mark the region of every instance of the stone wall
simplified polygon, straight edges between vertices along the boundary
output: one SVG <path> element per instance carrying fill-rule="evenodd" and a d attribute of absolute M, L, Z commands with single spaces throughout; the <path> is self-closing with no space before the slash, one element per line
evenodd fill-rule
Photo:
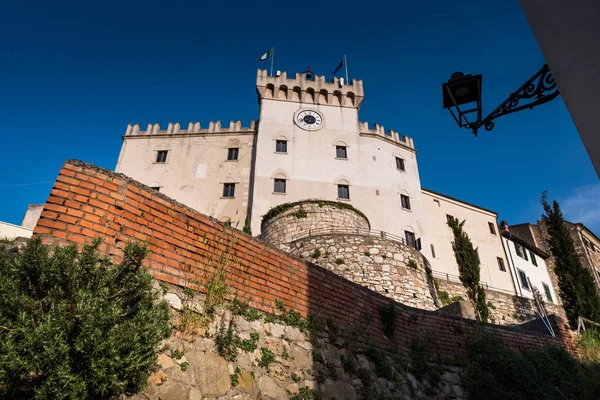
<path fill-rule="evenodd" d="M 261 229 L 261 238 L 266 242 L 287 250 L 288 248 L 287 244 L 301 236 L 309 235 L 312 232 L 318 232 L 323 233 L 324 230 L 329 230 L 334 229 L 339 232 L 350 232 L 358 230 L 370 230 L 369 221 L 363 216 L 348 208 L 341 208 L 334 205 L 307 200 L 307 201 L 298 202 L 297 205 L 270 219 L 262 224 Z"/>
<path fill-rule="evenodd" d="M 419 372 L 411 365 L 418 361 L 416 353 L 403 359 L 392 352 L 376 353 L 354 342 L 345 327 L 325 324 L 311 334 L 287 324 L 268 320 L 264 315 L 250 321 L 242 315 L 235 315 L 228 309 L 219 307 L 211 319 L 201 323 L 197 333 L 178 329 L 163 344 L 158 360 L 159 369 L 150 377 L 149 384 L 142 393 L 133 396 L 130 400 L 225 400 L 284 399 L 307 400 L 319 398 L 325 400 L 418 399 L 464 399 L 460 367 L 430 365 L 432 374 Z M 163 285 L 164 296 L 172 305 L 175 324 L 181 327 L 182 318 L 189 318 L 190 310 L 202 307 L 203 295 L 196 294 L 192 297 L 186 296 L 181 288 Z M 235 360 L 227 360 L 220 355 L 216 344 L 221 324 L 226 327 L 231 326 L 233 334 L 243 340 L 251 340 L 251 334 L 256 338 L 255 347 L 235 350 Z M 260 362 L 269 350 L 275 358 L 270 363 Z M 186 317 L 179 311 L 186 308 Z"/>
<path fill-rule="evenodd" d="M 275 300 L 281 300 L 302 315 L 334 320 L 341 326 L 354 326 L 364 321 L 365 316 L 371 316 L 364 335 L 357 336 L 357 340 L 367 340 L 377 348 L 387 349 L 393 344 L 385 332 L 385 323 L 379 314 L 383 306 L 393 309 L 396 315 L 392 341 L 400 356 L 407 356 L 415 338 L 427 335 L 430 361 L 451 365 L 465 356 L 468 340 L 478 332 L 499 338 L 508 347 L 520 352 L 547 346 L 561 346 L 573 352 L 572 336 L 564 325 L 557 329 L 558 337 L 518 332 L 508 328 L 439 314 L 406 306 L 348 280 L 322 267 L 300 260 L 195 211 L 152 189 L 121 174 L 77 161 L 67 161 L 59 173 L 34 232 L 45 243 L 61 245 L 76 244 L 80 246 L 96 239 L 101 239 L 99 250 L 116 262 L 121 262 L 126 244 L 136 239 L 148 244 L 148 255 L 143 264 L 158 280 L 204 292 L 207 278 L 217 271 L 223 271 L 229 297 L 242 298 L 262 312 L 276 311 Z M 453 327 L 461 335 L 449 333 L 449 327 Z"/>
<path fill-rule="evenodd" d="M 533 300 L 500 292 L 494 290 L 486 289 L 486 299 L 489 305 L 491 322 L 501 325 L 519 324 L 537 318 L 536 309 Z M 438 293 L 444 291 L 448 293 L 450 297 L 461 296 L 464 300 L 468 300 L 464 286 L 461 283 L 439 278 L 434 278 L 437 284 Z M 566 319 L 564 310 L 561 306 L 550 303 L 545 303 L 545 307 L 548 314 L 556 314 Z"/>
<path fill-rule="evenodd" d="M 345 278 L 368 288 L 403 304 L 422 309 L 433 310 L 438 309 L 437 297 L 433 280 L 426 274 L 424 257 L 416 250 L 406 245 L 389 240 L 371 236 L 344 234 L 333 234 L 308 237 L 292 242 L 290 246 L 290 254 L 315 263 Z M 414 267 L 408 266 L 410 260 L 414 261 Z"/>

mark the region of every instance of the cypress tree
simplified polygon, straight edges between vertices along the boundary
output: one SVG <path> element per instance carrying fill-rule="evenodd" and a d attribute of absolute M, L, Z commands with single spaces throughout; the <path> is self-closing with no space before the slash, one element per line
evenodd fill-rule
<path fill-rule="evenodd" d="M 473 246 L 467 233 L 463 231 L 464 221 L 460 222 L 455 218 L 448 219 L 448 226 L 452 229 L 455 239 L 452 244 L 459 270 L 459 276 L 460 280 L 467 292 L 467 296 L 474 306 L 478 319 L 482 321 L 487 322 L 489 315 L 489 310 L 486 303 L 486 296 L 483 287 L 479 285 L 480 279 L 480 260 L 478 252 Z"/>
<path fill-rule="evenodd" d="M 542 216 L 542 220 L 547 228 L 549 236 L 548 243 L 552 254 L 555 258 L 555 271 L 557 276 L 559 289 L 567 317 L 572 327 L 576 326 L 578 317 L 583 317 L 600 323 L 600 297 L 591 272 L 583 266 L 577 254 L 574 243 L 564 219 L 558 202 L 554 200 L 551 207 L 548 202 L 546 192 L 543 192 L 541 202 L 545 212 Z"/>

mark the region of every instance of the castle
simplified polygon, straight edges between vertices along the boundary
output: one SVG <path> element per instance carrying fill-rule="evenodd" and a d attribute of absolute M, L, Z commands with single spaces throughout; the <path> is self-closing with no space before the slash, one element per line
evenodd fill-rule
<path fill-rule="evenodd" d="M 326 242 L 298 243 L 299 239 L 343 232 L 369 236 L 385 235 L 406 248 L 408 252 L 419 251 L 436 281 L 439 290 L 453 296 L 464 296 L 451 243 L 454 237 L 446 222 L 449 217 L 466 220 L 465 229 L 478 249 L 481 261 L 481 281 L 498 310 L 497 323 L 512 323 L 536 316 L 529 299 L 533 298 L 533 287 L 539 288 L 548 304 L 560 304 L 555 279 L 545 266 L 551 255 L 533 240 L 525 240 L 506 226 L 499 230 L 496 212 L 421 187 L 414 140 L 377 124 L 372 126 L 359 120 L 359 108 L 364 99 L 363 81 L 357 79 L 348 84 L 337 77 L 328 82 L 325 77 L 305 73 L 289 78 L 285 72 L 270 77 L 265 70 L 258 70 L 256 81 L 260 119 L 243 128 L 241 121 L 212 122 L 204 129 L 199 122 L 190 122 L 184 130 L 179 123 L 169 123 L 166 130 L 158 124 L 149 124 L 144 132 L 137 124 L 127 126 L 116 170 L 198 211 L 236 228 L 243 229 L 301 257 L 309 259 L 306 247 L 315 252 L 327 248 Z M 319 230 L 319 223 L 312 220 L 313 226 L 306 226 L 301 235 L 284 240 L 280 233 L 266 235 L 263 218 L 272 208 L 285 203 L 299 204 L 308 199 L 332 201 L 362 212 L 366 220 L 347 227 L 339 214 Z M 337 268 L 331 259 L 320 261 L 348 278 L 402 301 L 400 297 L 392 295 L 408 284 L 390 280 L 384 285 L 378 280 L 347 272 L 354 268 Z M 430 286 L 422 277 L 412 281 L 423 296 L 422 307 L 432 309 L 440 305 L 435 293 L 428 297 Z M 387 261 L 378 260 L 372 267 L 382 276 L 381 265 L 389 267 Z M 364 254 L 364 262 L 369 246 L 357 245 Z M 286 224 L 294 225 L 298 220 L 288 218 Z M 361 254 L 352 254 L 358 264 Z M 296 213 L 306 210 L 295 207 Z"/>

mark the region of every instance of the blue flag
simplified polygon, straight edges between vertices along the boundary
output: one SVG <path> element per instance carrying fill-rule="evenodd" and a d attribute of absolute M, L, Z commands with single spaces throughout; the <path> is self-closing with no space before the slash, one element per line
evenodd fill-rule
<path fill-rule="evenodd" d="M 332 75 L 335 75 L 344 65 L 344 58 L 343 58 L 333 72 Z"/>

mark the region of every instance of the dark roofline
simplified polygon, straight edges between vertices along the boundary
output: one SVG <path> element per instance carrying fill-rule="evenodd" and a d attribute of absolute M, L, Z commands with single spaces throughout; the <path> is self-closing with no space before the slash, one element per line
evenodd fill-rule
<path fill-rule="evenodd" d="M 522 246 L 532 251 L 541 257 L 545 260 L 551 257 L 551 255 L 542 250 L 530 243 L 523 239 L 508 231 L 501 231 L 501 235 L 506 238 L 517 243 Z"/>
<path fill-rule="evenodd" d="M 575 223 L 565 220 L 564 221 L 568 224 L 578 226 L 583 229 L 584 229 L 590 233 L 598 242 L 600 242 L 600 238 L 590 229 L 584 224 L 580 222 Z M 514 224 L 509 225 L 509 228 L 515 226 L 525 226 L 523 225 L 537 226 L 537 222 L 538 223 L 542 222 L 538 220 L 537 219 L 536 224 L 532 224 L 527 222 L 526 223 Z"/>
<path fill-rule="evenodd" d="M 444 194 L 422 187 L 421 188 L 421 189 L 436 195 L 440 196 L 459 202 L 475 208 L 476 208 L 492 213 L 498 216 L 498 212 L 470 203 Z"/>

